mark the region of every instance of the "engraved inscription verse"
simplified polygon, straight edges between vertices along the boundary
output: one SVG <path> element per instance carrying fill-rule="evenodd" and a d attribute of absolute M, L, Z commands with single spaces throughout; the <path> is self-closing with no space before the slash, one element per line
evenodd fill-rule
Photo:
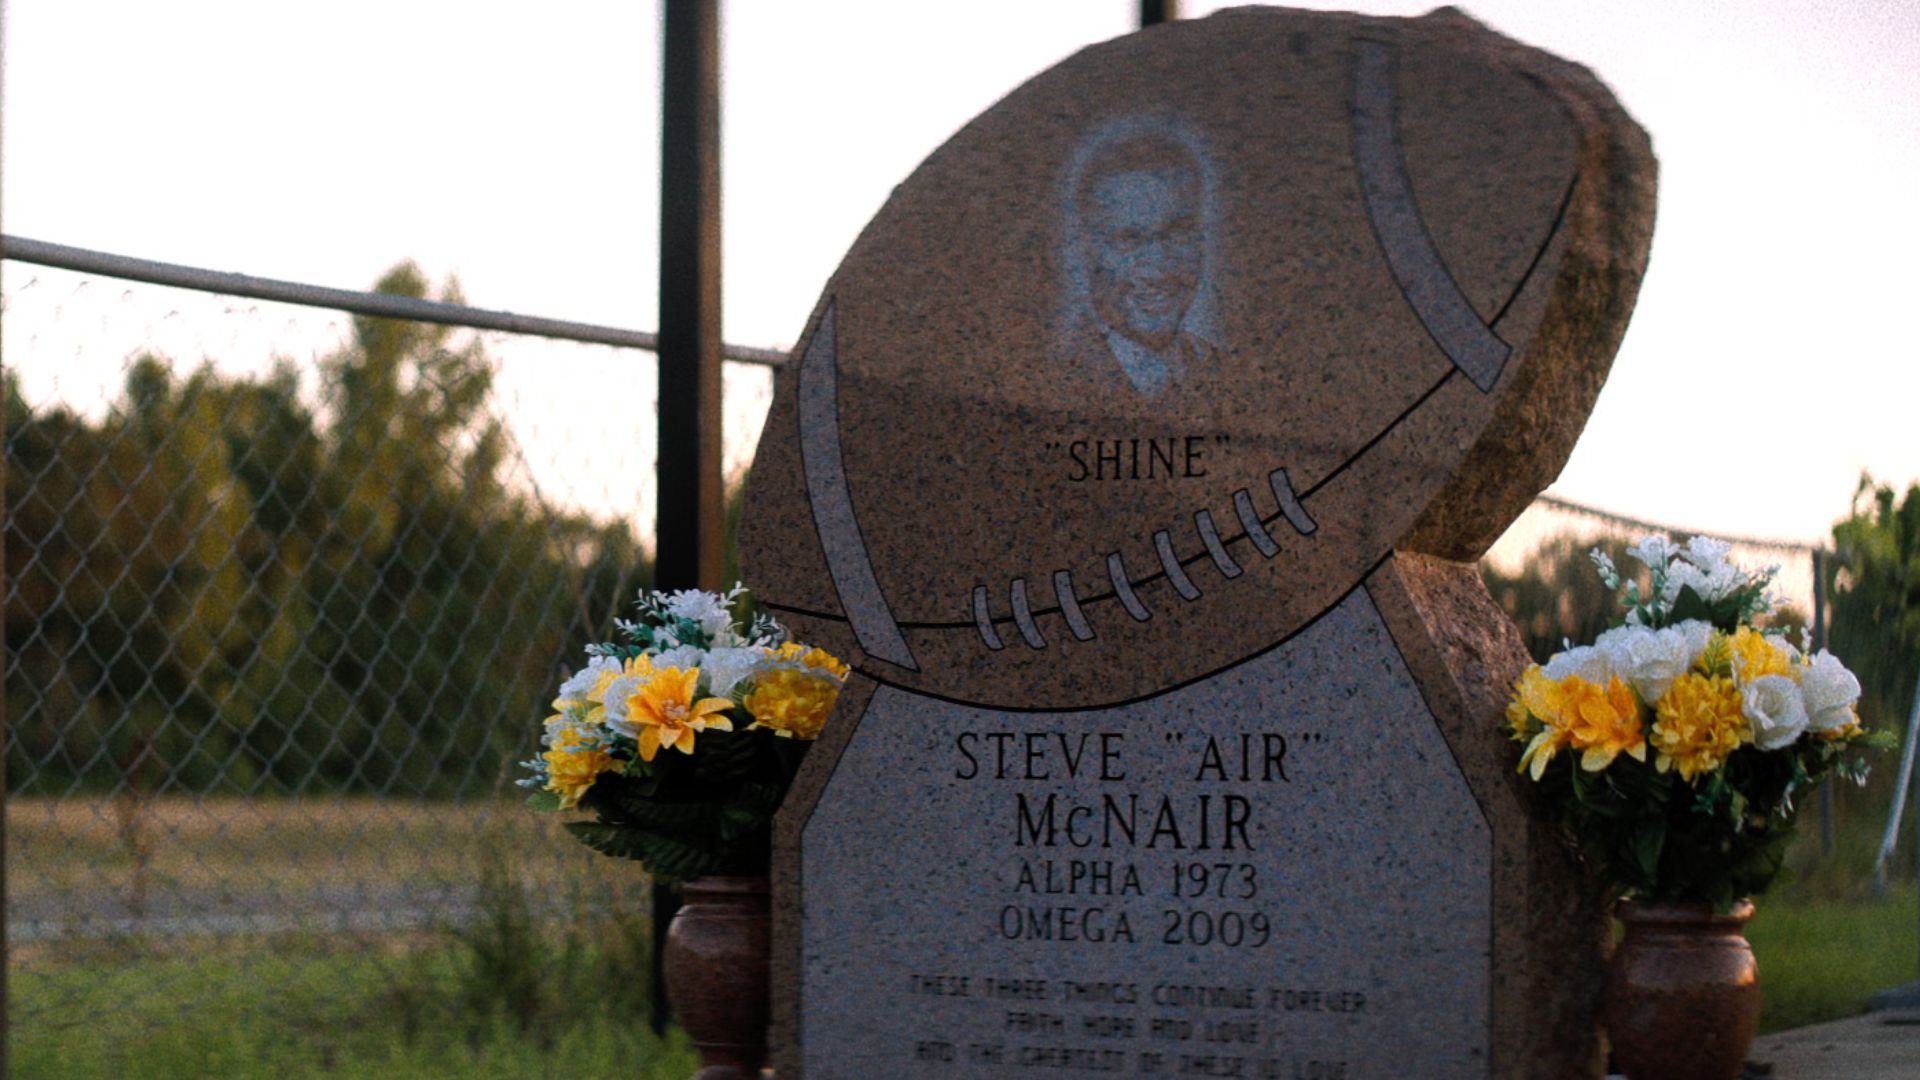
<path fill-rule="evenodd" d="M 1203 683 L 1106 710 L 1018 713 L 950 704 L 881 687 L 804 831 L 805 1070 L 810 1078 L 1034 1073 L 1333 1079 L 1396 1074 L 1395 1063 L 1421 1061 L 1426 1076 L 1485 1075 L 1490 951 L 1489 832 L 1370 599 L 1360 589 L 1293 640 Z"/>

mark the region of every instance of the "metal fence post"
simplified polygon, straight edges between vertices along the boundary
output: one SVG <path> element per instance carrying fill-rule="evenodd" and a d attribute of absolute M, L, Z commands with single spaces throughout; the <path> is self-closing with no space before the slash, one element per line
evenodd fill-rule
<path fill-rule="evenodd" d="M 1811 554 L 1813 572 L 1811 645 L 1816 652 L 1825 648 L 1827 643 L 1826 562 L 1824 549 L 1816 547 Z M 1820 846 L 1822 862 L 1832 857 L 1835 843 L 1833 783 L 1821 786 L 1819 808 Z"/>
<path fill-rule="evenodd" d="M 8 749 L 5 694 L 0 691 L 0 1080 L 9 1076 L 10 1012 L 7 989 L 11 957 L 7 941 L 7 882 L 6 878 L 8 805 L 5 767 Z M 7 473 L 5 452 L 0 452 L 0 608 L 8 595 L 5 578 L 6 554 L 5 531 L 11 519 L 4 506 Z M 0 449 L 4 449 L 7 431 L 6 414 L 9 397 L 5 383 L 6 368 L 4 354 L 0 354 Z M 0 687 L 5 685 L 7 658 L 4 636 L 4 611 L 0 611 Z M 0 57 L 6 56 L 7 32 L 7 6 L 0 2 Z M 0 120 L 0 147 L 4 147 L 4 118 Z M 4 83 L 4 64 L 0 62 L 0 83 Z M 0 324 L 4 323 L 4 309 L 0 305 Z M 5 116 L 4 107 L 0 107 L 0 118 Z"/>
<path fill-rule="evenodd" d="M 1180 0 L 1140 0 L 1140 27 L 1145 27 L 1181 18 L 1180 9 Z"/>
<path fill-rule="evenodd" d="M 659 393 L 655 583 L 659 589 L 719 588 L 724 570 L 724 496 L 722 474 L 722 412 L 720 246 L 720 74 L 717 0 L 666 0 L 663 36 L 659 293 Z M 654 887 L 654 970 L 653 1019 L 656 1030 L 665 1024 L 666 1012 L 661 975 L 667 922 L 677 904 L 668 889 Z"/>

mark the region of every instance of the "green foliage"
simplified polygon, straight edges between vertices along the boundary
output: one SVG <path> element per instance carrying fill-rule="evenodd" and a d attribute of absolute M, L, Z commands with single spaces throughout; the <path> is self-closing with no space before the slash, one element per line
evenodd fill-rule
<path fill-rule="evenodd" d="M 1825 721 L 1814 726 L 1804 710 L 1780 743 L 1764 750 L 1750 693 L 1770 685 L 1760 680 L 1743 687 L 1737 657 L 1752 647 L 1773 658 L 1798 710 L 1802 685 L 1821 665 L 1801 663 L 1749 627 L 1772 613 L 1765 593 L 1773 573 L 1750 571 L 1727 559 L 1726 544 L 1695 542 L 1683 550 L 1651 537 L 1635 550 L 1650 563 L 1644 579 L 1623 578 L 1613 558 L 1596 556 L 1595 575 L 1628 613 L 1620 623 L 1582 637 L 1577 646 L 1528 670 L 1516 686 L 1507 727 L 1525 747 L 1520 763 L 1534 777 L 1540 805 L 1612 893 L 1661 902 L 1704 902 L 1721 911 L 1768 890 L 1783 868 L 1805 794 L 1835 774 L 1858 781 L 1865 767 L 1851 749 L 1886 747 L 1888 739 L 1862 733 L 1845 709 L 1851 698 L 1823 703 Z"/>
<path fill-rule="evenodd" d="M 513 447 L 499 418 L 489 412 L 493 365 L 480 344 L 447 327 L 356 317 L 352 341 L 320 363 L 317 396 L 284 361 L 262 377 L 224 375 L 205 365 L 181 377 L 164 357 L 142 356 L 129 367 L 121 396 L 99 420 L 25 401 L 9 372 L 6 404 L 7 764 L 10 787 L 27 793 L 109 789 L 268 792 L 364 791 L 449 796 L 485 789 L 503 761 L 529 741 L 527 722 L 545 706 L 557 665 L 610 624 L 614 600 L 650 575 L 631 528 L 553 511 L 508 482 Z M 429 282 L 409 263 L 382 276 L 378 291 L 425 298 Z"/>
<path fill-rule="evenodd" d="M 1920 675 L 1920 484 L 1910 485 L 1902 495 L 1863 474 L 1848 518 L 1833 526 L 1834 551 L 1825 570 L 1831 604 L 1830 641 L 1834 653 L 1842 657 L 1859 678 L 1863 686 L 1862 712 L 1871 722 L 1888 729 L 1904 724 Z"/>
<path fill-rule="evenodd" d="M 637 604 L 639 619 L 618 622 L 621 641 L 589 645 L 597 689 L 586 681 L 563 683 L 545 741 L 553 749 L 522 764 L 531 774 L 517 783 L 541 791 L 558 785 L 595 819 L 564 826 L 594 852 L 638 861 L 659 881 L 673 886 L 704 874 L 766 874 L 771 863 L 772 821 L 847 673 L 843 665 L 791 641 L 775 621 L 760 615 L 741 625 L 746 590 L 738 587 L 722 595 L 697 590 L 643 593 Z M 534 798 L 528 804 L 537 811 L 563 808 L 561 798 Z"/>
<path fill-rule="evenodd" d="M 684 832 L 654 828 L 616 819 L 612 821 L 568 822 L 565 828 L 597 853 L 640 861 L 656 879 L 668 884 L 678 884 L 719 870 L 722 861 L 717 846 L 709 842 L 706 830 Z"/>
<path fill-rule="evenodd" d="M 771 823 L 807 744 L 779 737 L 764 729 L 702 732 L 694 755 L 663 751 L 651 762 L 633 761 L 626 773 L 604 773 L 581 800 L 581 808 L 594 812 L 595 820 L 566 823 L 565 828 L 588 847 L 608 856 L 638 860 L 661 882 L 677 885 L 700 875 L 716 873 L 765 874 L 771 858 Z"/>
<path fill-rule="evenodd" d="M 1761 1032 L 1766 1033 L 1844 1018 L 1865 1012 L 1872 993 L 1911 982 L 1917 977 L 1915 958 L 1920 952 L 1915 926 L 1920 926 L 1920 909 L 1911 883 L 1889 896 L 1830 896 L 1811 891 L 1796 882 L 1756 905 L 1756 914 L 1747 932 L 1757 958 L 1762 988 Z"/>
<path fill-rule="evenodd" d="M 507 1080 L 552 1075 L 683 1080 L 699 1069 L 695 1055 L 678 1029 L 656 1039 L 645 1022 L 650 928 L 644 916 L 593 914 L 587 920 L 536 924 L 532 938 L 516 938 L 512 962 L 524 970 L 497 984 L 481 980 L 491 972 L 468 941 L 437 935 L 301 935 L 120 942 L 105 948 L 69 947 L 55 960 L 16 961 L 9 987 L 12 1008 L 36 1019 L 14 1022 L 9 1033 L 11 1076 L 68 1080 L 175 1080 L 186 1077 L 392 1080 Z M 525 1013 L 515 1013 L 494 986 L 518 986 Z"/>
<path fill-rule="evenodd" d="M 1791 787 L 1815 782 L 1799 759 L 1831 757 L 1831 748 L 1808 740 L 1787 753 L 1744 748 L 1732 754 L 1724 770 L 1688 781 L 1676 771 L 1660 772 L 1653 764 L 1622 757 L 1600 773 L 1584 772 L 1575 753 L 1555 757 L 1541 778 L 1540 793 L 1565 831 L 1616 892 L 1655 901 L 1705 902 L 1724 912 L 1740 899 L 1762 895 L 1776 879 L 1795 833 L 1797 810 L 1790 798 Z"/>
<path fill-rule="evenodd" d="M 478 903 L 470 922 L 453 929 L 452 1014 L 466 1026 L 469 1040 L 482 1040 L 494 1022 L 505 1021 L 542 1047 L 552 1048 L 593 1013 L 605 1010 L 612 1018 L 638 1019 L 648 1012 L 650 982 L 640 975 L 652 969 L 652 926 L 639 887 L 596 902 L 577 894 L 558 911 L 538 908 L 534 901 L 547 882 L 530 882 L 516 855 L 516 843 L 523 839 L 509 827 L 481 836 Z M 393 983 L 397 998 L 431 998 L 435 987 L 412 972 Z"/>

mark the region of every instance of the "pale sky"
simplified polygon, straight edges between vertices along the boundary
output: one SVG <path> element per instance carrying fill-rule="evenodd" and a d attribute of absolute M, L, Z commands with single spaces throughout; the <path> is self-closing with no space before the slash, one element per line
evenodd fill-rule
<path fill-rule="evenodd" d="M 659 15 L 653 3 L 552 0 L 538 5 L 445 0 L 343 0 L 298 6 L 254 0 L 7 0 L 0 150 L 0 224 L 12 234 L 223 270 L 363 289 L 390 263 L 411 256 L 436 278 L 457 273 L 473 305 L 651 330 L 655 327 Z M 1462 6 L 1498 30 L 1593 67 L 1652 136 L 1661 165 L 1659 214 L 1649 274 L 1611 378 L 1555 493 L 1626 514 L 1727 533 L 1815 540 L 1844 512 L 1861 469 L 1902 484 L 1920 478 L 1920 351 L 1911 328 L 1920 248 L 1920 2 L 1538 2 L 1487 0 Z M 987 7 L 950 0 L 730 0 L 725 7 L 724 202 L 726 338 L 741 345 L 791 345 L 827 276 L 891 188 L 950 133 L 1026 79 L 1081 47 L 1130 30 L 1135 0 L 1047 0 Z M 653 380 L 621 355 L 521 364 L 520 378 L 580 398 L 581 384 L 617 379 L 644 402 Z M 8 363 L 27 369 L 48 354 L 16 346 L 31 307 L 11 299 L 26 268 L 9 265 Z M 651 419 L 636 413 L 570 439 L 651 443 Z M 749 385 L 734 409 L 745 432 L 765 393 Z M 1418 15 L 1426 3 L 1353 3 L 1328 6 Z M 1194 17 L 1220 5 L 1189 2 Z"/>

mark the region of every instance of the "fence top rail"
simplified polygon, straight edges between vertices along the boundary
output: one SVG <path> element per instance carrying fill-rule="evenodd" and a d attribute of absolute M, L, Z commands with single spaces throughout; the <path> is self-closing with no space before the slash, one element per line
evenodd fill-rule
<path fill-rule="evenodd" d="M 1704 530 L 1693 530 L 1632 517 L 1547 494 L 1537 496 L 1535 502 L 1566 512 L 1601 520 L 1616 527 L 1645 534 L 1666 534 L 1674 532 L 1690 535 L 1708 535 L 1739 546 L 1811 554 L 1821 549 L 1823 545 L 1797 540 L 1736 536 Z"/>
<path fill-rule="evenodd" d="M 648 332 L 525 315 L 407 297 L 326 287 L 136 258 L 11 235 L 0 236 L 0 258 L 27 263 L 148 283 L 342 311 L 377 317 L 387 317 L 653 351 L 658 352 L 658 335 Z M 722 346 L 723 359 L 772 367 L 783 366 L 787 354 L 778 350 L 729 344 Z"/>

